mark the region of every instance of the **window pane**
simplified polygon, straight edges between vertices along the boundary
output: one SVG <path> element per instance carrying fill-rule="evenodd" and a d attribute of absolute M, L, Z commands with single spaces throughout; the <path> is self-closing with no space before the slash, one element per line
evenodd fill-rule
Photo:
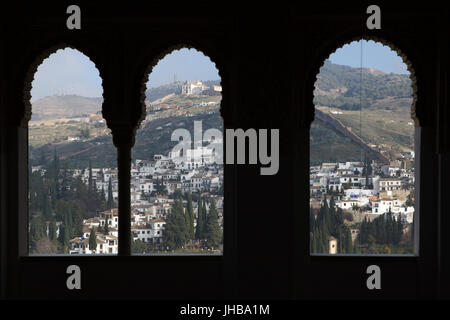
<path fill-rule="evenodd" d="M 111 134 L 102 115 L 102 88 L 99 73 L 92 61 L 77 50 L 67 48 L 55 52 L 42 62 L 34 76 L 31 93 L 32 117 L 29 123 L 29 211 L 30 237 L 29 250 L 30 254 L 116 254 L 118 245 L 117 222 L 117 183 L 116 150 L 112 143 Z"/>
<path fill-rule="evenodd" d="M 136 254 L 165 254 L 169 253 L 220 254 L 223 249 L 223 185 L 222 140 L 223 122 L 220 115 L 221 89 L 220 80 L 217 69 L 208 57 L 193 49 L 180 49 L 168 54 L 153 69 L 147 84 L 146 99 L 147 115 L 136 135 L 136 142 L 132 153 L 133 159 L 131 175 L 131 203 L 132 215 L 131 228 L 133 236 L 132 252 Z"/>
<path fill-rule="evenodd" d="M 311 126 L 310 137 L 310 253 L 315 254 L 414 254 L 413 227 L 415 185 L 414 170 L 415 151 L 414 146 L 414 123 L 411 117 L 412 91 L 409 71 L 401 58 L 388 47 L 374 41 L 355 41 L 337 50 L 323 65 L 317 78 L 314 95 L 315 119 Z"/>

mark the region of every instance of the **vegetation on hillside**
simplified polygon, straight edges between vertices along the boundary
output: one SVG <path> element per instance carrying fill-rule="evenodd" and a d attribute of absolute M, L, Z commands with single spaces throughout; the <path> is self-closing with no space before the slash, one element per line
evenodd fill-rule
<path fill-rule="evenodd" d="M 216 128 L 222 130 L 223 126 L 223 122 L 218 110 L 211 113 L 200 114 L 187 118 L 183 116 L 156 119 L 145 123 L 136 133 L 136 142 L 132 150 L 133 159 L 152 159 L 155 154 L 166 154 L 178 143 L 171 140 L 171 135 L 174 130 L 178 128 L 187 128 L 193 136 L 193 129 L 194 121 L 202 121 L 203 132 L 210 128 Z M 76 141 L 68 143 L 54 144 L 48 144 L 35 148 L 30 145 L 30 161 L 32 165 L 41 165 L 46 163 L 52 158 L 55 148 L 60 156 L 62 163 L 71 168 L 78 168 L 82 169 L 88 167 L 90 160 L 94 168 L 102 167 L 109 168 L 117 167 L 117 162 L 116 149 L 113 144 L 111 134 L 98 137 L 88 141 Z"/>
<path fill-rule="evenodd" d="M 363 69 L 362 82 L 361 81 L 361 69 L 336 64 L 326 61 L 317 78 L 314 101 L 317 108 L 342 122 L 347 128 L 360 137 L 366 144 L 383 145 L 385 150 L 389 150 L 389 156 L 394 159 L 401 150 L 413 149 L 414 141 L 414 127 L 411 119 L 410 110 L 412 100 L 411 96 L 412 92 L 411 83 L 408 75 L 389 74 L 371 69 Z M 361 151 L 358 145 L 345 137 L 328 124 L 317 119 L 311 124 L 310 139 L 310 157 L 312 165 L 327 161 L 348 161 L 361 160 Z M 361 108 L 360 91 L 362 99 L 362 111 Z"/>
<path fill-rule="evenodd" d="M 381 100 L 387 97 L 404 98 L 411 98 L 412 92 L 411 83 L 408 75 L 390 74 L 379 72 L 374 72 L 368 69 L 363 69 L 362 80 L 361 79 L 361 69 L 347 66 L 334 64 L 327 60 L 322 67 L 317 78 L 316 87 L 316 92 L 314 100 L 315 104 L 346 110 L 360 110 L 360 96 L 364 99 L 363 108 L 370 108 L 377 100 Z M 380 107 L 386 107 L 386 105 Z"/>

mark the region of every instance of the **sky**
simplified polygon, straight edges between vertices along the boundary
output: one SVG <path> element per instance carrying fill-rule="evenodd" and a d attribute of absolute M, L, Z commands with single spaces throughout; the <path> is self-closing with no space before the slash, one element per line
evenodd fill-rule
<path fill-rule="evenodd" d="M 59 50 L 48 57 L 38 68 L 35 74 L 31 92 L 32 98 L 32 102 L 44 97 L 56 94 L 75 94 L 87 97 L 101 97 L 103 90 L 101 85 L 102 81 L 95 65 L 89 58 L 77 50 L 69 48 Z M 178 80 L 182 81 L 187 80 L 219 80 L 220 78 L 216 68 L 209 58 L 198 51 L 193 49 L 176 50 L 167 55 L 154 66 L 147 83 L 147 87 L 154 87 L 173 82 L 175 73 Z"/>
<path fill-rule="evenodd" d="M 177 80 L 181 81 L 204 80 L 219 80 L 220 77 L 214 63 L 206 56 L 202 53 L 194 49 L 188 49 L 184 48 L 180 50 L 176 50 L 169 54 L 159 61 L 157 65 L 153 68 L 152 72 L 149 76 L 149 80 L 147 83 L 147 88 L 154 87 L 173 82 L 175 73 Z"/>
<path fill-rule="evenodd" d="M 32 102 L 38 99 L 56 94 L 75 94 L 87 97 L 101 97 L 103 90 L 101 85 L 102 81 L 100 77 L 99 72 L 94 63 L 86 56 L 77 50 L 66 48 L 57 51 L 49 56 L 38 68 L 34 76 L 34 81 L 32 82 L 31 99 Z"/>
<path fill-rule="evenodd" d="M 56 94 L 75 94 L 87 97 L 101 97 L 103 90 L 101 85 L 102 81 L 94 64 L 87 56 L 76 50 L 67 48 L 58 50 L 42 62 L 34 76 L 31 93 L 31 101 Z M 154 67 L 147 83 L 148 88 L 155 87 L 172 82 L 175 74 L 178 81 L 191 80 L 216 80 L 220 79 L 217 69 L 208 57 L 194 49 L 180 49 L 167 55 Z M 394 73 L 409 74 L 407 68 L 400 57 L 388 47 L 376 42 L 363 40 L 353 42 L 344 46 L 329 56 L 329 60 L 336 64 L 348 65 L 354 67 L 360 67 L 361 42 L 363 47 L 363 67 L 369 67 L 381 70 L 388 73 Z"/>
<path fill-rule="evenodd" d="M 388 73 L 409 74 L 407 67 L 403 60 L 396 52 L 391 50 L 389 47 L 378 42 L 362 40 L 364 41 L 355 41 L 340 48 L 330 55 L 329 60 L 335 64 L 346 65 L 359 68 L 361 65 L 361 43 L 363 53 L 362 64 L 363 68 L 374 68 Z"/>

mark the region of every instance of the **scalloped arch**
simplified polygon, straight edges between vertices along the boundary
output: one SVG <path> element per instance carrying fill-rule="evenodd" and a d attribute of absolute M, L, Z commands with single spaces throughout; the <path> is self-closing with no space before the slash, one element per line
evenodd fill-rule
<path fill-rule="evenodd" d="M 169 54 L 177 50 L 184 49 L 193 49 L 201 53 L 210 60 L 218 72 L 220 79 L 220 83 L 222 87 L 222 98 L 220 108 L 220 113 L 223 120 L 223 114 L 222 112 L 224 93 L 226 90 L 223 86 L 224 82 L 223 79 L 223 75 L 220 67 L 217 62 L 213 57 L 213 55 L 210 55 L 208 50 L 197 43 L 195 43 L 192 41 L 181 41 L 177 43 L 167 46 L 156 55 L 149 59 L 151 63 L 148 63 L 143 75 L 141 79 L 140 92 L 139 91 L 140 97 L 141 115 L 138 120 L 136 128 L 139 128 L 141 123 L 146 117 L 146 111 L 145 100 L 146 96 L 145 93 L 147 89 L 146 84 L 150 75 L 152 72 L 154 67 Z"/>
<path fill-rule="evenodd" d="M 26 126 L 31 118 L 32 114 L 31 96 L 32 84 L 34 80 L 35 75 L 39 66 L 48 58 L 53 54 L 60 50 L 63 50 L 67 48 L 73 49 L 81 53 L 91 61 L 95 66 L 99 73 L 99 76 L 101 80 L 102 92 L 102 97 L 103 101 L 102 106 L 103 111 L 104 96 L 103 79 L 101 69 L 95 61 L 91 56 L 85 53 L 86 50 L 81 50 L 75 45 L 68 43 L 62 42 L 55 45 L 49 47 L 38 54 L 31 64 L 25 76 L 23 92 L 24 113 L 20 123 L 21 126 Z"/>
<path fill-rule="evenodd" d="M 411 85 L 412 89 L 412 96 L 413 100 L 411 104 L 411 117 L 416 127 L 420 125 L 420 120 L 416 114 L 417 92 L 417 80 L 413 66 L 411 62 L 408 58 L 405 53 L 390 41 L 378 36 L 366 35 L 361 36 L 355 36 L 349 37 L 345 40 L 334 42 L 333 45 L 325 47 L 324 52 L 332 52 L 328 54 L 326 53 L 319 54 L 315 61 L 321 61 L 317 64 L 314 64 L 312 73 L 313 77 L 312 81 L 307 82 L 312 84 L 312 89 L 310 85 L 307 90 L 310 94 L 310 98 L 307 100 L 311 102 L 310 109 L 310 116 L 308 120 L 310 125 L 314 119 L 315 107 L 313 102 L 315 85 L 321 68 L 324 64 L 326 59 L 332 54 L 347 44 L 357 41 L 364 40 L 371 40 L 382 44 L 388 47 L 397 53 L 401 57 L 403 62 L 405 63 L 410 74 Z"/>

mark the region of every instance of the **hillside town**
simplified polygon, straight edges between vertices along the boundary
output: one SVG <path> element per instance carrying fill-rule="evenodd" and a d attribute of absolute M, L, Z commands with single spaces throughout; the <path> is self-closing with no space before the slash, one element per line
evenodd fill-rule
<path fill-rule="evenodd" d="M 131 229 L 134 241 L 138 240 L 151 246 L 153 252 L 165 250 L 164 236 L 166 220 L 171 211 L 175 201 L 174 194 L 189 194 L 208 199 L 210 202 L 204 202 L 205 209 L 208 210 L 212 199 L 217 210 L 219 227 L 223 228 L 223 165 L 216 163 L 213 150 L 208 147 L 198 147 L 189 151 L 186 159 L 177 151 L 172 151 L 167 155 L 155 155 L 152 160 L 145 160 L 137 159 L 132 163 L 131 174 Z M 118 209 L 114 207 L 97 213 L 95 217 L 82 220 L 82 235 L 69 239 L 68 254 L 118 254 L 118 232 L 119 214 Z M 107 202 L 111 196 L 115 204 L 118 200 L 118 171 L 114 168 L 73 169 L 73 178 L 80 178 L 87 186 L 90 182 L 104 197 Z M 192 206 L 195 217 L 194 222 L 194 228 L 197 227 L 198 214 L 200 203 L 194 200 Z M 96 249 L 90 250 L 90 238 L 92 230 L 96 230 Z M 32 167 L 33 172 L 40 171 L 43 176 L 46 170 L 39 167 Z M 59 238 L 61 222 L 57 222 L 56 236 Z M 190 243 L 193 248 L 200 247 L 195 243 Z M 183 205 L 187 208 L 187 201 L 183 199 Z"/>
<path fill-rule="evenodd" d="M 414 168 L 411 164 L 414 160 L 414 152 L 404 151 L 400 158 L 387 164 L 382 164 L 375 161 L 353 162 L 324 162 L 319 165 L 310 165 L 310 205 L 312 216 L 315 220 L 325 204 L 332 210 L 341 212 L 344 218 L 344 225 L 350 230 L 352 243 L 354 247 L 363 222 L 370 222 L 383 215 L 389 213 L 394 221 L 402 222 L 402 239 L 410 238 L 414 214 Z M 321 253 L 337 253 L 337 239 L 331 235 L 328 240 L 330 245 Z"/>

